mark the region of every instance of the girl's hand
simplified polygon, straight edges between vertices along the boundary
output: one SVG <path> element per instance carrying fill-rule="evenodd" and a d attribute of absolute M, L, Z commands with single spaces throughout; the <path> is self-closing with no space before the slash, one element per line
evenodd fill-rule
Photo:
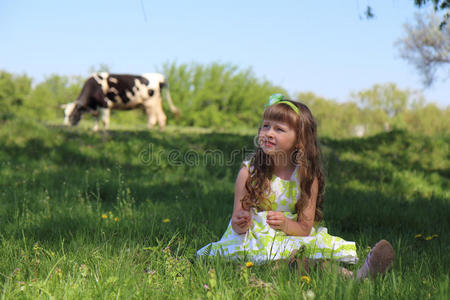
<path fill-rule="evenodd" d="M 243 210 L 241 210 L 232 216 L 232 222 L 231 220 L 232 227 L 235 232 L 239 234 L 244 234 L 249 228 L 251 224 L 252 219 L 249 211 Z"/>
<path fill-rule="evenodd" d="M 282 212 L 272 211 L 268 211 L 266 219 L 267 224 L 273 229 L 278 230 L 282 230 L 280 231 L 286 232 L 287 228 L 288 220 Z"/>

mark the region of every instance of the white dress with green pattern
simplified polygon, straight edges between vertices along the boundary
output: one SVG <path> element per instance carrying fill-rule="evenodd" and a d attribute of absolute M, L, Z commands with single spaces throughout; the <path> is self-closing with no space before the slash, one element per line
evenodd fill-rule
<path fill-rule="evenodd" d="M 258 212 L 254 209 L 251 210 L 252 220 L 252 224 L 246 234 L 238 234 L 233 231 L 230 221 L 225 233 L 220 240 L 209 244 L 197 251 L 197 255 L 202 256 L 214 256 L 219 255 L 237 259 L 259 263 L 269 260 L 288 259 L 293 250 L 304 246 L 304 256 L 317 259 L 332 259 L 347 263 L 355 263 L 358 261 L 355 243 L 343 240 L 342 238 L 329 235 L 325 227 L 314 226 L 311 231 L 310 235 L 306 237 L 292 236 L 288 236 L 282 231 L 272 229 L 266 222 L 267 211 L 262 211 Z M 286 217 L 297 221 L 297 215 L 295 211 L 295 205 L 299 188 L 299 181 L 297 171 L 294 171 L 290 180 L 284 180 L 278 177 L 274 176 L 271 183 L 271 193 L 269 197 L 271 202 L 273 211 L 280 211 L 284 213 Z M 249 161 L 244 161 L 244 166 L 249 167 Z"/>

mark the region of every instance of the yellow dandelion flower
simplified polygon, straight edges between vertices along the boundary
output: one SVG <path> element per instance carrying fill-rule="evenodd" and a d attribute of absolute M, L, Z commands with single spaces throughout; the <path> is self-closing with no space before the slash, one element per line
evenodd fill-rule
<path fill-rule="evenodd" d="M 433 233 L 432 238 L 436 238 L 440 235 L 437 234 L 434 234 Z"/>
<path fill-rule="evenodd" d="M 108 218 L 107 214 L 103 213 L 101 216 L 102 219 L 107 219 Z"/>
<path fill-rule="evenodd" d="M 109 215 L 113 215 L 112 211 L 109 211 Z"/>
<path fill-rule="evenodd" d="M 249 261 L 250 262 L 246 262 L 245 265 L 247 268 L 250 268 L 254 266 L 253 262 Z"/>
<path fill-rule="evenodd" d="M 116 222 L 118 222 L 119 218 L 117 217 L 115 217 L 114 220 Z"/>
<path fill-rule="evenodd" d="M 170 220 L 169 218 L 165 218 L 164 220 L 163 218 L 163 223 L 167 223 L 171 221 Z"/>
<path fill-rule="evenodd" d="M 305 276 L 301 276 L 301 278 L 300 278 L 302 282 L 309 284 L 310 282 L 310 278 L 308 276 L 304 275 Z"/>
<path fill-rule="evenodd" d="M 426 240 L 427 240 L 427 241 L 432 239 L 434 237 L 430 236 L 428 236 L 424 239 Z"/>
<path fill-rule="evenodd" d="M 416 233 L 415 238 L 421 238 L 422 236 L 422 234 L 417 234 Z"/>

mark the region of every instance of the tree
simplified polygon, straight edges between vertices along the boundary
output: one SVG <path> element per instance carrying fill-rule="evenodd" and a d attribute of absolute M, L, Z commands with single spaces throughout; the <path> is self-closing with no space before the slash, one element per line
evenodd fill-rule
<path fill-rule="evenodd" d="M 445 16 L 444 14 L 444 19 L 440 24 L 440 28 L 444 27 L 447 23 L 447 22 L 450 17 L 450 1 L 448 0 L 414 0 L 416 6 L 420 8 L 431 2 L 433 3 L 433 7 L 435 12 L 442 11 L 446 11 Z"/>
<path fill-rule="evenodd" d="M 436 11 L 441 10 L 443 11 L 446 10 L 450 9 L 450 1 L 448 0 L 414 0 L 415 5 L 419 7 L 421 7 L 431 2 L 433 3 L 433 6 Z"/>
<path fill-rule="evenodd" d="M 408 129 L 412 132 L 431 136 L 434 135 L 441 135 L 448 136 L 450 133 L 450 128 L 448 125 L 450 122 L 450 107 L 445 109 L 441 109 L 434 104 L 430 103 L 422 107 L 406 111 L 404 115 L 404 119 L 407 125 Z"/>
<path fill-rule="evenodd" d="M 0 121 L 11 119 L 20 113 L 25 102 L 31 90 L 32 79 L 24 74 L 25 75 L 15 75 L 5 71 L 0 70 Z"/>
<path fill-rule="evenodd" d="M 171 95 L 175 102 L 179 104 L 180 111 L 188 112 L 183 117 L 177 120 L 173 120 L 177 125 L 207 127 L 213 126 L 218 128 L 227 127 L 245 126 L 255 127 L 259 125 L 261 115 L 269 95 L 276 93 L 281 93 L 287 96 L 287 92 L 281 87 L 275 85 L 266 80 L 257 78 L 251 69 L 241 69 L 236 65 L 215 62 L 205 65 L 195 63 L 189 64 L 178 64 L 174 62 L 164 64 L 160 72 L 166 75 L 169 82 Z"/>
<path fill-rule="evenodd" d="M 417 8 L 422 8 L 427 6 L 431 1 L 435 12 L 444 12 L 444 17 L 439 27 L 441 28 L 445 26 L 447 23 L 450 17 L 450 0 L 413 0 L 415 6 L 419 7 Z M 371 19 L 375 16 L 374 12 L 371 6 L 368 5 L 366 8 L 365 13 L 367 19 Z"/>
<path fill-rule="evenodd" d="M 406 125 L 403 119 L 403 114 L 407 109 L 409 107 L 418 105 L 425 100 L 423 100 L 423 95 L 419 92 L 399 89 L 394 83 L 388 83 L 384 84 L 376 84 L 371 88 L 352 94 L 352 96 L 361 106 L 365 110 L 372 116 L 376 116 L 372 123 L 380 125 L 383 124 L 384 130 L 389 130 L 393 127 L 398 128 L 404 128 Z"/>
<path fill-rule="evenodd" d="M 440 21 L 437 15 L 432 13 L 426 14 L 416 14 L 415 18 L 416 22 L 415 26 L 410 24 L 405 24 L 404 27 L 407 35 L 399 39 L 395 44 L 399 49 L 401 57 L 413 65 L 419 72 L 423 78 L 423 82 L 426 87 L 430 87 L 436 78 L 436 71 L 440 68 L 444 68 L 450 64 L 450 23 L 445 25 L 442 29 L 438 29 Z"/>
<path fill-rule="evenodd" d="M 54 121 L 58 120 L 62 122 L 63 112 L 60 107 L 60 104 L 71 102 L 75 100 L 79 93 L 83 82 L 83 78 L 79 76 L 71 76 L 73 77 L 61 76 L 56 74 L 52 74 L 45 79 L 46 80 L 36 85 L 30 93 L 24 105 L 24 113 L 28 115 L 31 118 L 35 118 L 36 120 L 49 121 Z"/>
<path fill-rule="evenodd" d="M 361 136 L 367 134 L 371 129 L 365 122 L 367 119 L 362 113 L 361 109 L 354 102 L 348 102 L 340 103 L 336 101 L 318 96 L 311 92 L 306 92 L 302 93 L 297 93 L 294 98 L 308 106 L 314 116 L 314 118 L 318 125 L 318 133 L 320 136 L 324 136 L 336 138 L 343 138 L 355 136 Z M 359 134 L 358 131 L 362 131 Z"/>
<path fill-rule="evenodd" d="M 397 88 L 396 84 L 392 83 L 388 83 L 384 84 L 375 84 L 372 88 L 360 91 L 352 96 L 364 107 L 373 110 L 383 110 L 390 117 L 394 117 L 405 110 L 407 107 L 411 93 L 409 90 L 401 90 Z"/>
<path fill-rule="evenodd" d="M 88 72 L 90 74 L 94 73 L 95 72 L 105 72 L 109 73 L 110 71 L 110 66 L 104 63 L 101 63 L 97 65 L 93 65 L 89 67 Z"/>

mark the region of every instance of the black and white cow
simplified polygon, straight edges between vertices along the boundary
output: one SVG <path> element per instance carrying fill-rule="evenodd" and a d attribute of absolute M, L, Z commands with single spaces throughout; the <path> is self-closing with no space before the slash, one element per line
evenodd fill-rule
<path fill-rule="evenodd" d="M 168 88 L 167 82 L 164 76 L 158 73 L 146 73 L 141 75 L 111 74 L 104 72 L 94 73 L 85 81 L 81 93 L 75 101 L 61 106 L 64 110 L 65 114 L 64 124 L 73 126 L 78 124 L 81 119 L 83 113 L 88 112 L 94 115 L 96 119 L 94 130 L 98 130 L 98 120 L 100 117 L 106 130 L 109 126 L 110 109 L 127 110 L 138 108 L 143 108 L 148 117 L 148 126 L 150 130 L 157 122 L 162 130 L 166 124 L 166 116 L 163 111 L 162 106 L 162 98 L 163 88 L 166 92 L 167 99 L 172 113 L 178 114 L 178 109 L 173 105 Z"/>

